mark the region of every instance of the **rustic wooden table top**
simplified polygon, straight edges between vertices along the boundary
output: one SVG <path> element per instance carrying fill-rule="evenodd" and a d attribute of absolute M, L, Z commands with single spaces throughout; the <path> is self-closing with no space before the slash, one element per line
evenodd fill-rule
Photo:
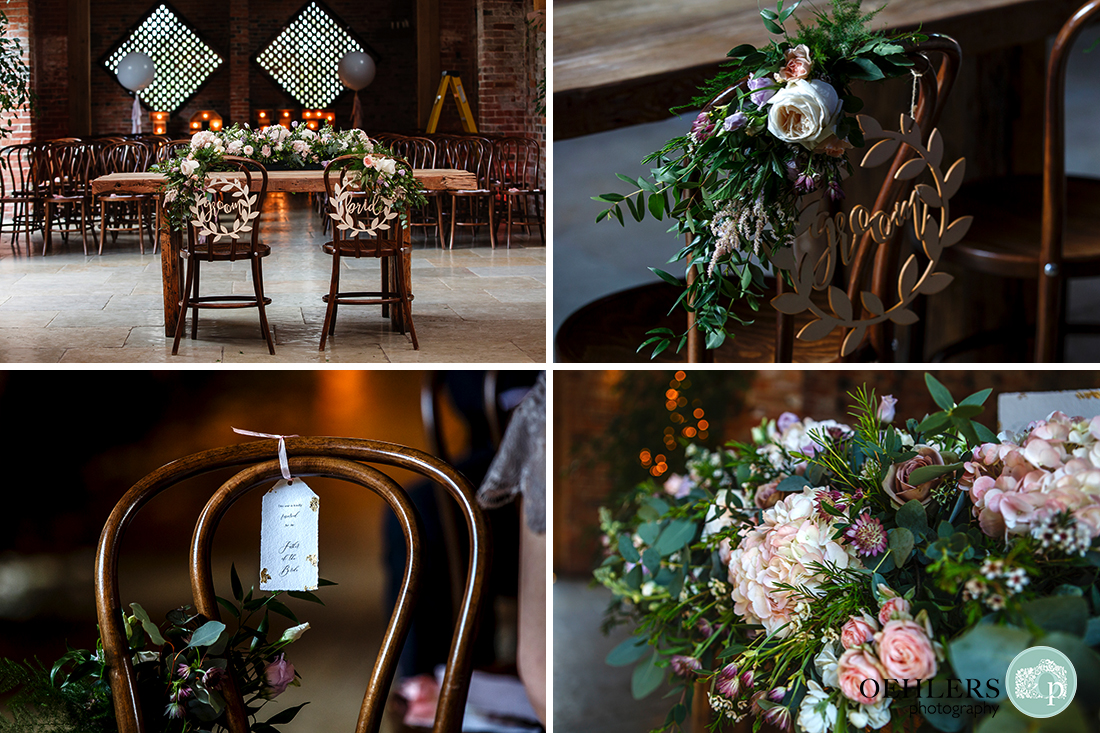
<path fill-rule="evenodd" d="M 746 42 L 757 46 L 776 38 L 761 25 L 759 0 L 557 0 L 554 4 L 554 116 L 556 140 L 668 117 L 668 107 L 689 102 L 698 84 L 714 74 L 730 48 Z M 1082 0 L 893 0 L 872 22 L 874 27 L 889 29 L 916 29 L 950 34 L 958 40 L 968 56 L 992 49 L 1020 45 L 1055 32 Z M 808 2 L 795 15 L 809 22 L 813 11 Z M 817 0 L 816 7 L 827 8 L 828 0 Z M 868 9 L 880 3 L 865 2 Z"/>
<path fill-rule="evenodd" d="M 114 191 L 130 193 L 156 193 L 165 180 L 162 174 L 148 172 L 144 173 L 113 173 L 92 180 L 92 192 L 97 195 Z M 297 192 L 324 191 L 323 170 L 297 170 L 293 171 L 269 171 L 268 191 Z M 477 188 L 476 175 L 467 171 L 455 169 L 414 169 L 414 175 L 427 190 L 460 190 Z"/>

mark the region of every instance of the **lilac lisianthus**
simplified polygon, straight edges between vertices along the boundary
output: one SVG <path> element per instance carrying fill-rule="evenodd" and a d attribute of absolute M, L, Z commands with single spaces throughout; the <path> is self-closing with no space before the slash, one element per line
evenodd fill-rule
<path fill-rule="evenodd" d="M 737 111 L 727 117 L 723 124 L 723 129 L 727 132 L 731 132 L 744 127 L 748 120 L 747 116 L 742 111 Z"/>
<path fill-rule="evenodd" d="M 752 102 L 758 106 L 762 106 L 770 100 L 776 92 L 775 87 L 775 82 L 767 77 L 760 77 L 750 76 L 746 86 L 753 91 L 750 95 Z"/>
<path fill-rule="evenodd" d="M 285 660 L 285 654 L 280 654 L 278 658 L 266 665 L 265 670 L 265 678 L 269 688 L 270 697 L 274 697 L 283 693 L 295 677 L 295 671 L 293 665 L 289 662 Z"/>
<path fill-rule="evenodd" d="M 884 395 L 881 398 L 877 414 L 878 419 L 882 422 L 887 423 L 893 422 L 896 415 L 896 407 L 897 399 L 891 395 Z"/>

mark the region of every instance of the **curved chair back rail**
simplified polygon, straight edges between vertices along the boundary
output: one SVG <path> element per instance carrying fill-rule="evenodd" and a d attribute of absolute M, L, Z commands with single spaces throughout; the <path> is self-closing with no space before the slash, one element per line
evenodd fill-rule
<path fill-rule="evenodd" d="M 437 733 L 459 732 L 470 679 L 470 655 L 489 559 L 490 543 L 486 521 L 476 502 L 474 488 L 461 474 L 442 460 L 415 449 L 386 442 L 336 437 L 285 438 L 287 455 L 292 461 L 301 457 L 339 459 L 403 468 L 439 483 L 456 501 L 469 530 L 469 569 L 450 650 L 433 731 Z M 144 733 L 132 663 L 125 651 L 127 647 L 117 578 L 120 548 L 125 532 L 141 508 L 156 495 L 180 482 L 216 470 L 272 461 L 278 455 L 278 440 L 262 440 L 200 452 L 166 464 L 135 483 L 119 501 L 107 520 L 98 545 L 95 576 L 97 615 L 103 640 L 120 733 Z M 362 710 L 357 731 L 369 731 L 373 719 L 364 720 Z M 401 631 L 392 622 L 386 638 Z M 243 480 L 239 473 L 226 493 L 234 493 L 235 480 Z M 371 679 L 372 686 L 380 674 L 377 669 Z M 208 506 L 204 513 L 217 510 Z"/>
<path fill-rule="evenodd" d="M 356 733 L 372 733 L 378 730 L 388 691 L 411 620 L 410 612 L 417 596 L 421 562 L 419 554 L 421 530 L 419 516 L 405 493 L 394 480 L 372 467 L 346 459 L 317 456 L 288 458 L 291 474 L 296 477 L 319 476 L 344 479 L 369 489 L 383 498 L 397 517 L 406 541 L 406 565 L 397 602 L 394 607 L 360 710 Z M 263 484 L 281 477 L 280 461 L 272 460 L 246 468 L 225 482 L 206 504 L 195 527 L 191 548 L 191 579 L 194 604 L 198 612 L 213 620 L 221 620 L 210 566 L 215 532 L 223 516 L 240 497 Z M 235 687 L 227 698 L 227 719 L 231 733 L 248 733 L 244 701 Z"/>

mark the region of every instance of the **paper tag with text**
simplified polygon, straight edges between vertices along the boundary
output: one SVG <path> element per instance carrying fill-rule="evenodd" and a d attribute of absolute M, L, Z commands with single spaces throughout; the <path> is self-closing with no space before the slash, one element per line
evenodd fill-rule
<path fill-rule="evenodd" d="M 260 589 L 266 591 L 297 591 L 316 590 L 318 586 L 318 532 L 319 498 L 301 479 L 294 479 L 292 483 L 280 481 L 263 496 L 262 511 L 260 573 Z"/>

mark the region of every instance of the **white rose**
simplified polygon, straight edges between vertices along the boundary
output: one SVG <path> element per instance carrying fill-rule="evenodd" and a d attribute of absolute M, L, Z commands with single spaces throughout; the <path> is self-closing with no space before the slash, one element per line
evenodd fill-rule
<path fill-rule="evenodd" d="M 791 81 L 767 102 L 771 107 L 768 116 L 768 131 L 783 141 L 799 144 L 812 151 L 824 140 L 835 133 L 837 118 L 841 110 L 842 103 L 833 87 L 817 79 L 811 81 L 801 80 Z"/>
<path fill-rule="evenodd" d="M 375 161 L 375 168 L 380 171 L 388 175 L 394 175 L 396 171 L 396 164 L 394 160 L 390 158 L 380 158 Z"/>
<path fill-rule="evenodd" d="M 199 167 L 199 162 L 192 158 L 187 158 L 180 162 L 180 168 L 182 173 L 187 176 L 193 176 Z"/>
<path fill-rule="evenodd" d="M 245 145 L 243 148 L 243 152 L 245 156 L 249 156 L 253 155 L 254 151 L 253 146 L 249 145 Z"/>

